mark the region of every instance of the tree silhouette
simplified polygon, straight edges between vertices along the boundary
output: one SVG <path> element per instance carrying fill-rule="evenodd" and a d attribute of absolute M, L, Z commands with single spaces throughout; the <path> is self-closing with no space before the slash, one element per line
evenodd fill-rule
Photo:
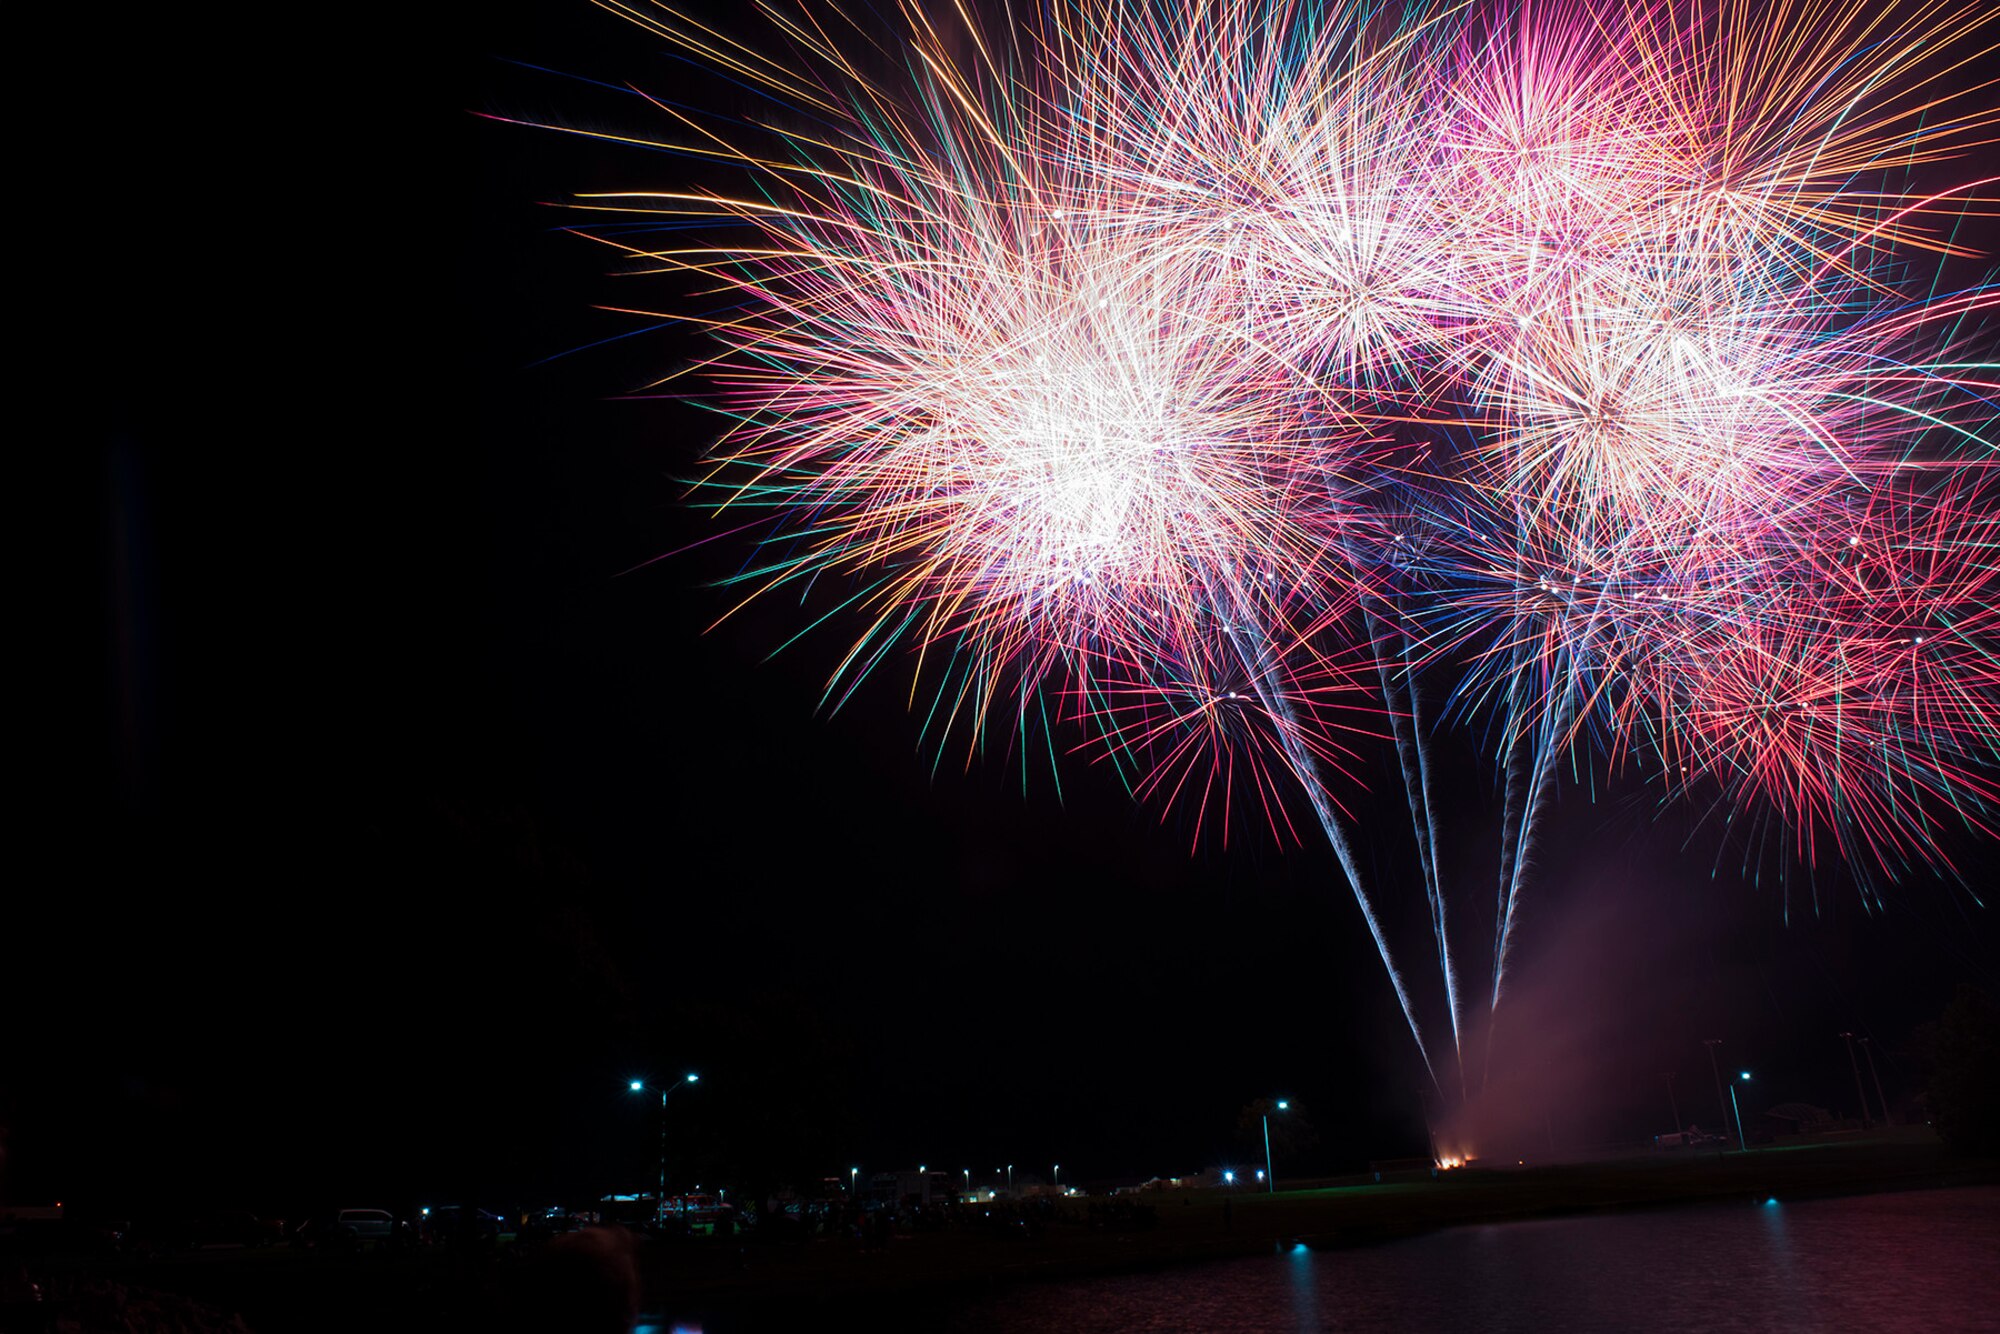
<path fill-rule="evenodd" d="M 1940 1139 L 1956 1154 L 1982 1155 L 2000 1151 L 2000 1012 L 1986 996 L 1972 986 L 1962 985 L 1941 1016 L 1918 1030 L 1913 1042 L 1926 1073 L 1925 1101 Z"/>

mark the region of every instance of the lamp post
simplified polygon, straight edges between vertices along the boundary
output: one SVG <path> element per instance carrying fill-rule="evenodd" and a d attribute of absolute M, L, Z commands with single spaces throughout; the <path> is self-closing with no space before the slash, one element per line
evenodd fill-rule
<path fill-rule="evenodd" d="M 1674 1118 L 1673 1124 L 1676 1134 L 1684 1129 L 1679 1117 L 1677 1099 L 1674 1093 L 1673 1083 L 1675 1076 L 1673 1072 L 1667 1072 L 1663 1074 L 1669 1096 Z"/>
<path fill-rule="evenodd" d="M 1727 1110 L 1723 1105 L 1723 1092 L 1715 1050 L 1721 1043 L 1720 1039 L 1703 1039 L 1703 1044 L 1708 1050 L 1718 1098 L 1718 1115 L 1724 1118 L 1726 1125 Z"/>
<path fill-rule="evenodd" d="M 1879 1105 L 1882 1113 L 1882 1123 L 1885 1128 L 1891 1124 L 1890 1112 L 1879 1079 L 1879 1072 L 1873 1059 L 1871 1040 L 1865 1037 L 1861 1037 L 1859 1043 L 1870 1067 L 1871 1078 L 1875 1086 Z"/>
<path fill-rule="evenodd" d="M 1267 1163 L 1265 1175 L 1265 1182 L 1267 1186 L 1267 1194 L 1275 1192 L 1275 1177 L 1268 1128 L 1269 1112 L 1262 1114 L 1263 1137 Z M 1276 1101 L 1275 1106 L 1278 1111 L 1288 1110 L 1289 1105 L 1288 1100 L 1281 1099 Z"/>
<path fill-rule="evenodd" d="M 1854 1048 L 1855 1035 L 1850 1030 L 1838 1034 L 1845 1041 L 1855 1084 L 1861 1113 L 1861 1125 L 1864 1130 L 1869 1127 L 1870 1117 Z"/>
<path fill-rule="evenodd" d="M 1059 1163 L 1054 1165 L 1054 1185 L 1060 1193 L 1060 1174 L 1061 1168 Z"/>
<path fill-rule="evenodd" d="M 1730 1098 L 1731 1106 L 1735 1113 L 1736 1124 L 1739 1136 L 1739 1147 L 1741 1151 L 1747 1152 L 1747 1141 L 1744 1135 L 1737 1098 L 1736 1083 L 1732 1082 L 1730 1086 Z M 1748 1082 L 1751 1078 L 1751 1073 L 1743 1070 L 1740 1074 L 1740 1081 Z"/>
<path fill-rule="evenodd" d="M 1441 1165 L 1441 1157 L 1436 1143 L 1434 1123 L 1430 1119 L 1428 1108 L 1428 1097 L 1420 1085 L 1417 1089 L 1421 1117 L 1425 1122 L 1426 1131 L 1430 1152 L 1430 1161 L 1434 1170 Z M 1260 1174 L 1260 1180 L 1264 1179 Z"/>
<path fill-rule="evenodd" d="M 1014 1167 L 1010 1162 L 1006 1167 L 1008 1186 L 1011 1195 L 1013 1191 L 1014 1185 L 1013 1175 Z"/>
<path fill-rule="evenodd" d="M 683 1084 L 699 1083 L 699 1074 L 691 1072 L 672 1085 L 660 1088 L 660 1126 L 659 1181 L 656 1205 L 656 1227 L 664 1227 L 667 1171 L 667 1134 L 666 1107 L 668 1095 Z M 647 1086 L 642 1080 L 634 1079 L 628 1082 L 630 1091 L 635 1092 L 647 1091 Z"/>

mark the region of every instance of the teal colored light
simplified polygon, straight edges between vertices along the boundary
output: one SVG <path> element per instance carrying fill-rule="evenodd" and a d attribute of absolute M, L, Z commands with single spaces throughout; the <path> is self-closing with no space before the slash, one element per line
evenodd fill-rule
<path fill-rule="evenodd" d="M 643 1087 L 642 1081 L 638 1080 L 633 1080 L 629 1082 L 629 1087 L 631 1091 L 641 1091 Z"/>

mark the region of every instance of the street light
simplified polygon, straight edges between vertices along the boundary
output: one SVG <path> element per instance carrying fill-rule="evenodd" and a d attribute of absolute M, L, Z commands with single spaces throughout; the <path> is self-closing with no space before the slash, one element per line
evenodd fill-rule
<path fill-rule="evenodd" d="M 1873 1059 L 1871 1042 L 1869 1038 L 1863 1037 L 1858 1040 L 1869 1065 L 1871 1078 L 1874 1083 L 1882 1116 L 1882 1125 L 1886 1128 L 1892 1123 L 1889 1110 L 1879 1077 L 1879 1072 Z"/>
<path fill-rule="evenodd" d="M 1061 1169 L 1060 1164 L 1054 1164 L 1054 1184 L 1059 1190 L 1060 1186 L 1060 1173 Z"/>
<path fill-rule="evenodd" d="M 1266 1154 L 1267 1166 L 1262 1178 L 1267 1184 L 1267 1193 L 1275 1193 L 1275 1177 L 1268 1128 L 1268 1113 L 1263 1113 L 1262 1117 L 1264 1145 Z M 1289 1100 L 1279 1099 L 1275 1104 L 1277 1110 L 1282 1112 L 1289 1109 Z"/>
<path fill-rule="evenodd" d="M 1735 1113 L 1736 1124 L 1739 1136 L 1739 1147 L 1741 1151 L 1747 1152 L 1747 1142 L 1745 1138 L 1737 1099 L 1736 1084 L 1732 1083 L 1729 1089 L 1731 1106 Z M 1742 1071 L 1740 1075 L 1740 1081 L 1748 1082 L 1751 1078 L 1750 1072 Z"/>
<path fill-rule="evenodd" d="M 674 1084 L 660 1089 L 660 1123 L 659 1186 L 656 1207 L 656 1227 L 663 1227 L 665 1219 L 667 1164 L 667 1135 L 666 1104 L 669 1093 L 685 1084 L 699 1083 L 699 1074 L 690 1072 Z M 647 1087 L 643 1080 L 633 1078 L 629 1083 L 629 1090 L 634 1093 L 645 1091 Z"/>
<path fill-rule="evenodd" d="M 1861 1125 L 1865 1131 L 1869 1126 L 1869 1112 L 1854 1049 L 1855 1034 L 1850 1031 L 1838 1034 L 1845 1040 L 1861 1109 Z"/>
<path fill-rule="evenodd" d="M 850 1167 L 850 1199 L 858 1197 L 858 1166 Z"/>

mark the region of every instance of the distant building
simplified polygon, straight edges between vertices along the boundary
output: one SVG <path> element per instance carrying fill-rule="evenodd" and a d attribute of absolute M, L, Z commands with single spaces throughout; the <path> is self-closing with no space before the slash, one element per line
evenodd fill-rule
<path fill-rule="evenodd" d="M 1127 1193 L 1191 1189 L 1204 1184 L 1202 1175 L 1198 1173 L 1191 1173 L 1183 1176 L 1161 1177 L 1153 1177 L 1136 1185 L 1119 1188 L 1116 1193 L 1123 1194 Z"/>
<path fill-rule="evenodd" d="M 1773 1107 L 1762 1113 L 1759 1127 L 1766 1136 L 1796 1136 L 1817 1134 L 1840 1128 L 1840 1124 L 1828 1109 L 1799 1102 L 1788 1102 Z"/>
<path fill-rule="evenodd" d="M 1417 1157 L 1382 1160 L 1371 1160 L 1368 1166 L 1373 1179 L 1376 1183 L 1411 1182 L 1436 1178 L 1438 1165 L 1428 1158 Z"/>
<path fill-rule="evenodd" d="M 657 1194 L 642 1193 L 606 1194 L 597 1201 L 597 1214 L 602 1221 L 640 1227 L 653 1223 L 659 1214 Z"/>
<path fill-rule="evenodd" d="M 920 1170 L 901 1170 L 875 1173 L 869 1180 L 868 1200 L 873 1203 L 895 1207 L 938 1204 L 957 1198 L 961 1192 L 956 1178 L 944 1171 Z"/>

